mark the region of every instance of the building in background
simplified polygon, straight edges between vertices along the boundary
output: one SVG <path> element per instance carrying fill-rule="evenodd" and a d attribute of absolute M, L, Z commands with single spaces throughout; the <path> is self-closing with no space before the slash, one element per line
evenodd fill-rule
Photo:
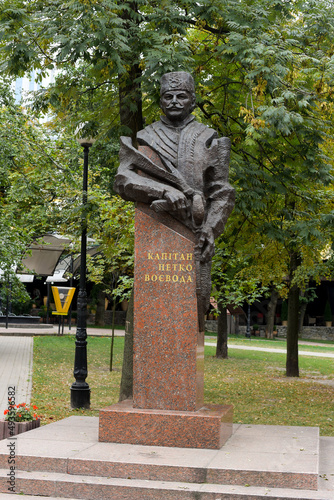
<path fill-rule="evenodd" d="M 55 75 L 56 71 L 54 70 L 50 71 L 49 76 L 45 78 L 43 78 L 42 82 L 36 82 L 36 77 L 38 73 L 34 70 L 29 77 L 23 77 L 17 78 L 14 84 L 15 102 L 16 104 L 20 104 L 22 101 L 29 100 L 28 94 L 33 91 L 37 91 L 41 88 L 45 88 L 55 81 Z"/>

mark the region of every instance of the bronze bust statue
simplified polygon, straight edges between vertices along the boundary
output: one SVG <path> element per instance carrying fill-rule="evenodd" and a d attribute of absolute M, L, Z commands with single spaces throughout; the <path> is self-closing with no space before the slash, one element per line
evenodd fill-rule
<path fill-rule="evenodd" d="M 134 148 L 130 137 L 121 137 L 120 164 L 115 180 L 114 188 L 124 200 L 142 202 L 149 205 L 156 212 L 165 211 L 188 227 L 196 236 L 195 256 L 198 264 L 197 279 L 200 284 L 199 315 L 204 315 L 209 305 L 211 285 L 211 260 L 214 253 L 214 240 L 223 232 L 225 224 L 234 206 L 234 190 L 228 182 L 228 174 L 230 151 L 230 141 L 228 137 L 219 138 L 216 131 L 196 121 L 192 112 L 195 107 L 195 89 L 193 77 L 188 72 L 170 72 L 161 77 L 160 102 L 164 115 L 160 120 L 148 126 L 137 134 L 138 149 Z"/>

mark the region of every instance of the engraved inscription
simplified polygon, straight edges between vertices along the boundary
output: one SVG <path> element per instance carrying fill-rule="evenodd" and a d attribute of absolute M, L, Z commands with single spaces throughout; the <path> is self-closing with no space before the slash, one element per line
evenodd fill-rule
<path fill-rule="evenodd" d="M 193 270 L 193 253 L 169 252 L 148 252 L 147 257 L 148 261 L 156 261 L 156 271 L 154 272 L 145 274 L 144 279 L 145 282 L 158 282 L 183 283 L 193 283 L 193 278 L 190 274 Z M 166 261 L 168 262 L 161 262 Z"/>
<path fill-rule="evenodd" d="M 160 253 L 148 252 L 148 260 L 173 260 L 178 261 L 176 260 L 187 261 L 192 261 L 193 259 L 193 254 L 191 253 L 170 252 L 164 253 Z"/>

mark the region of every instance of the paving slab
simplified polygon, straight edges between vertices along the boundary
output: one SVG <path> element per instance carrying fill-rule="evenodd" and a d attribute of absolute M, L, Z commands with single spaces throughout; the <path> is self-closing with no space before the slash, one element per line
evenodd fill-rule
<path fill-rule="evenodd" d="M 72 498 L 86 500 L 186 500 L 260 500 L 264 499 L 275 500 L 333 500 L 333 492 L 326 492 L 299 490 L 294 490 L 283 488 L 270 488 L 262 487 L 203 484 L 189 484 L 177 482 L 152 481 L 115 478 L 95 478 L 87 476 L 74 476 L 67 474 L 28 472 L 20 472 L 16 481 L 16 491 L 22 492 L 25 498 L 29 498 L 26 494 L 30 488 L 37 495 L 48 495 L 49 498 L 58 497 Z M 4 485 L 6 480 L 4 471 L 0 470 L 0 488 Z"/>
<path fill-rule="evenodd" d="M 323 437 L 323 435 L 320 439 L 320 450 L 319 473 L 319 481 L 318 486 L 320 490 L 327 491 L 331 491 L 334 499 L 334 437 Z"/>

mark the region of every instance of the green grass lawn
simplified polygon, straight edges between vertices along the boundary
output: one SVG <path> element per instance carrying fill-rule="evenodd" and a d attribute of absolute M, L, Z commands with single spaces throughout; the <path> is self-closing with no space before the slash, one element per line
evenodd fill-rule
<path fill-rule="evenodd" d="M 120 383 L 124 341 L 123 337 L 115 337 L 114 342 L 113 372 L 109 372 L 111 337 L 88 337 L 87 351 L 89 372 L 87 380 L 91 390 L 91 410 L 71 410 L 69 405 L 70 399 L 70 387 L 75 380 L 73 376 L 73 371 L 75 347 L 75 336 L 63 335 L 65 336 L 39 337 L 34 337 L 33 387 L 33 401 L 38 407 L 39 413 L 43 416 L 42 423 L 48 423 L 75 414 L 98 415 L 99 409 L 117 402 Z"/>
<path fill-rule="evenodd" d="M 325 384 L 334 383 L 334 360 L 330 359 L 300 356 L 300 378 L 286 378 L 285 373 L 285 354 L 233 349 L 232 340 L 229 349 L 229 360 L 218 360 L 214 357 L 215 347 L 205 347 L 205 403 L 232 404 L 234 408 L 234 422 L 248 424 L 320 426 L 321 435 L 334 436 L 334 386 Z M 118 401 L 124 338 L 115 337 L 114 352 L 114 372 L 109 372 L 109 363 L 111 339 L 106 337 L 88 337 L 88 366 L 89 374 L 87 380 L 91 389 L 91 410 L 70 410 L 70 387 L 74 380 L 73 371 L 75 340 L 73 336 L 60 337 L 34 337 L 33 395 L 32 403 L 37 405 L 44 424 L 75 414 L 93 415 L 97 416 L 99 409 Z M 271 345 L 276 345 L 276 341 L 266 341 Z M 309 346 L 303 346 L 302 350 L 307 350 Z"/>
<path fill-rule="evenodd" d="M 249 424 L 319 426 L 322 435 L 334 435 L 334 386 L 324 384 L 330 382 L 334 383 L 334 360 L 300 356 L 299 362 L 300 368 L 300 378 L 289 378 L 285 376 L 285 354 L 268 353 L 253 351 L 245 351 L 229 348 L 229 360 L 218 360 L 214 357 L 215 347 L 206 347 L 205 381 L 205 401 L 217 403 L 219 399 L 225 403 L 234 405 L 234 422 Z"/>

